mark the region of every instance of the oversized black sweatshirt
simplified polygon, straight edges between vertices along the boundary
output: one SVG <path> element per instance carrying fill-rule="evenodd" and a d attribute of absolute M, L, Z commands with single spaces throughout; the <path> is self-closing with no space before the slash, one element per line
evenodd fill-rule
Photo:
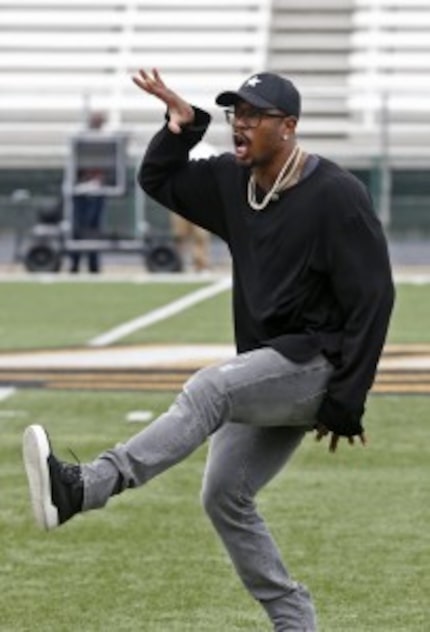
<path fill-rule="evenodd" d="M 293 187 L 284 191 L 261 212 L 254 211 L 247 203 L 247 186 L 251 170 L 238 164 L 233 155 L 228 153 L 205 160 L 189 160 L 189 151 L 203 136 L 210 122 L 209 114 L 195 107 L 196 121 L 178 134 L 171 133 L 165 125 L 150 142 L 139 171 L 138 180 L 145 192 L 163 205 L 222 238 L 228 244 L 233 264 L 233 305 L 236 346 L 239 353 L 268 345 L 294 362 L 303 363 L 322 352 L 336 367 L 316 418 L 334 433 L 349 436 L 360 433 L 366 398 L 373 381 L 385 338 L 393 304 L 394 292 L 385 238 L 366 189 L 353 175 L 323 157 L 312 173 Z"/>

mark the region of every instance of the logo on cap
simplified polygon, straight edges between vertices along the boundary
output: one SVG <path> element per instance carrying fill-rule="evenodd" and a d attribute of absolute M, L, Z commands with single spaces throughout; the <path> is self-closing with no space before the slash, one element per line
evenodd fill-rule
<path fill-rule="evenodd" d="M 261 80 L 257 75 L 252 77 L 246 82 L 246 84 L 244 85 L 252 87 L 256 87 L 257 84 L 261 83 Z"/>

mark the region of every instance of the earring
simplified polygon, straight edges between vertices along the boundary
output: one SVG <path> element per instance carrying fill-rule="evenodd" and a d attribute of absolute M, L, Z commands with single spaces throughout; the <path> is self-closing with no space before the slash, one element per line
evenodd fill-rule
<path fill-rule="evenodd" d="M 282 140 L 286 141 L 287 139 L 288 141 L 289 136 L 287 135 L 283 135 L 282 138 Z"/>

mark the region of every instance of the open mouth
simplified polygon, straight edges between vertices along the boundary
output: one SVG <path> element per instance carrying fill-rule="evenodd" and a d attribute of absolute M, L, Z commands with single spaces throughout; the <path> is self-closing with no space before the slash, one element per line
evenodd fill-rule
<path fill-rule="evenodd" d="M 250 143 L 248 138 L 242 134 L 236 132 L 233 135 L 233 142 L 235 149 L 235 154 L 237 158 L 242 159 L 246 158 L 249 149 Z"/>

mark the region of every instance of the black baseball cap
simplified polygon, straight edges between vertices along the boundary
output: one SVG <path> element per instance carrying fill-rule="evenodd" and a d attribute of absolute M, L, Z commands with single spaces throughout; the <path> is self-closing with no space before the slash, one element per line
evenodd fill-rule
<path fill-rule="evenodd" d="M 289 80 L 277 74 L 266 72 L 261 72 L 253 75 L 245 81 L 237 91 L 226 91 L 219 94 L 216 98 L 216 103 L 221 106 L 226 107 L 235 105 L 240 99 L 258 108 L 264 109 L 275 108 L 280 110 L 286 114 L 300 118 L 301 101 L 300 94 L 294 84 Z"/>

